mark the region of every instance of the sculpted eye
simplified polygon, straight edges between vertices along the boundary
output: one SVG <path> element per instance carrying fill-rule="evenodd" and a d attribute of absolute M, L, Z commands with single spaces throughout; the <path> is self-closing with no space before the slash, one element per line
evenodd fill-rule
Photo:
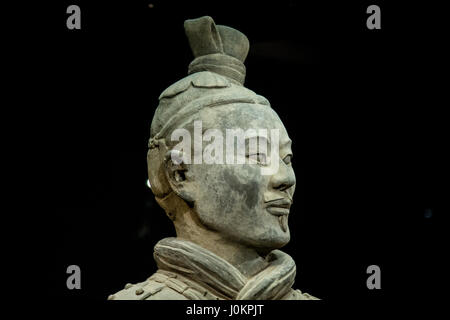
<path fill-rule="evenodd" d="M 292 155 L 287 155 L 283 160 L 286 164 L 290 165 L 292 161 Z"/>
<path fill-rule="evenodd" d="M 262 153 L 258 153 L 254 154 L 248 155 L 249 158 L 255 161 L 256 161 L 256 163 L 264 165 L 267 165 L 267 158 L 266 154 Z"/>

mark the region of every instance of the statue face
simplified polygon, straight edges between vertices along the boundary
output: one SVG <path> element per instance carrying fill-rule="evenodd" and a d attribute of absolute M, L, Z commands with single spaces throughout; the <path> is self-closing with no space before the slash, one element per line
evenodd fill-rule
<path fill-rule="evenodd" d="M 287 222 L 289 210 L 295 187 L 295 175 L 290 161 L 292 156 L 291 143 L 285 128 L 277 114 L 269 106 L 252 104 L 232 104 L 223 106 L 203 109 L 200 114 L 203 126 L 203 132 L 207 129 L 217 129 L 221 131 L 224 138 L 224 151 L 225 145 L 226 129 L 265 129 L 270 133 L 271 129 L 279 129 L 279 157 L 275 160 L 279 162 L 277 173 L 269 175 L 262 175 L 261 170 L 262 163 L 254 162 L 242 164 L 193 164 L 189 165 L 188 179 L 192 196 L 195 202 L 194 209 L 197 213 L 200 220 L 205 226 L 220 233 L 225 237 L 232 240 L 265 251 L 281 247 L 290 241 L 290 234 Z M 266 149 L 269 153 L 271 149 L 270 142 Z M 263 154 L 258 157 L 262 160 Z"/>

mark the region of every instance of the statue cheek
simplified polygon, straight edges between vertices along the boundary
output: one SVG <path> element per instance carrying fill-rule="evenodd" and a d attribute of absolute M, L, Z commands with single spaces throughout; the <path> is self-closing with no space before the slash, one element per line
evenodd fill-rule
<path fill-rule="evenodd" d="M 259 167 L 253 166 L 245 165 L 243 166 L 237 166 L 231 170 L 227 170 L 223 172 L 223 180 L 227 185 L 227 189 L 232 190 L 242 202 L 243 210 L 247 211 L 259 206 L 262 200 L 262 195 L 265 188 L 265 182 L 263 177 L 261 176 Z"/>

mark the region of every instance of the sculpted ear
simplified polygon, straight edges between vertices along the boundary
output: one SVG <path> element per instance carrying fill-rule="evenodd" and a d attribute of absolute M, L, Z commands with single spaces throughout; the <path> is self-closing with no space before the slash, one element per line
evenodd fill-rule
<path fill-rule="evenodd" d="M 174 193 L 187 202 L 191 204 L 194 200 L 193 195 L 189 190 L 189 182 L 187 178 L 188 167 L 182 151 L 175 150 L 171 150 L 166 153 L 164 161 L 165 167 L 165 174 L 168 182 L 170 186 Z"/>

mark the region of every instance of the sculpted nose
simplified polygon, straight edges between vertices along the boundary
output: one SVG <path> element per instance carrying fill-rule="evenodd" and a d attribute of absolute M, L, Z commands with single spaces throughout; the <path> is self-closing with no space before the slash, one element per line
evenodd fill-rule
<path fill-rule="evenodd" d="M 292 166 L 289 166 L 281 160 L 280 159 L 280 164 L 277 172 L 271 176 L 271 180 L 270 181 L 272 188 L 282 191 L 288 189 L 294 185 L 295 185 L 296 181 L 294 172 L 292 168 Z"/>

